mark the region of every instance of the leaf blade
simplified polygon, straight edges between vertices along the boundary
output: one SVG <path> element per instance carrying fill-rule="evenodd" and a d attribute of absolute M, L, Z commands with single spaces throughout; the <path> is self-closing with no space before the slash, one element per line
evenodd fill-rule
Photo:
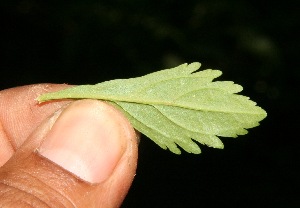
<path fill-rule="evenodd" d="M 197 71 L 201 64 L 196 62 L 188 65 L 184 64 L 177 67 L 156 72 L 137 78 L 112 80 L 94 85 L 83 85 L 52 93 L 42 95 L 38 98 L 39 102 L 52 99 L 73 98 L 79 99 L 88 98 L 106 100 L 119 109 L 124 113 L 136 129 L 140 131 L 147 136 L 164 149 L 168 148 L 173 152 L 177 154 L 181 152 L 178 146 L 191 153 L 198 154 L 202 151 L 194 141 L 216 148 L 223 148 L 223 144 L 217 136 L 230 137 L 235 137 L 246 134 L 248 129 L 259 125 L 259 121 L 263 120 L 267 116 L 266 112 L 247 97 L 235 93 L 242 91 L 242 87 L 230 81 L 212 81 L 223 73 L 218 70 L 209 70 Z"/>

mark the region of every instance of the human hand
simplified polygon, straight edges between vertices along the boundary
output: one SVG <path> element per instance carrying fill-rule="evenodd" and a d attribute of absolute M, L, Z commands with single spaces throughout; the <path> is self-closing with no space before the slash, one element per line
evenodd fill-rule
<path fill-rule="evenodd" d="M 127 193 L 135 174 L 137 162 L 137 135 L 127 119 L 117 110 L 105 102 L 89 100 L 49 102 L 38 105 L 34 99 L 39 95 L 46 92 L 59 90 L 68 87 L 67 85 L 54 85 L 40 84 L 9 89 L 0 91 L 0 207 L 105 207 L 119 207 Z"/>

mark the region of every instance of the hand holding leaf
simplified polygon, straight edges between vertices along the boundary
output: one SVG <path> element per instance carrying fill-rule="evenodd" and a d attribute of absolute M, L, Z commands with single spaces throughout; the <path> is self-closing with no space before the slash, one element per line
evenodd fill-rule
<path fill-rule="evenodd" d="M 123 112 L 136 129 L 151 139 L 157 144 L 164 149 L 168 148 L 171 151 L 177 154 L 181 152 L 177 145 L 181 147 L 186 151 L 192 153 L 199 154 L 201 151 L 199 147 L 193 140 L 206 145 L 216 148 L 223 148 L 223 145 L 218 136 L 227 137 L 236 137 L 247 133 L 246 129 L 258 126 L 260 121 L 266 117 L 266 112 L 247 97 L 235 93 L 242 91 L 242 87 L 229 81 L 221 81 L 212 82 L 212 80 L 222 74 L 220 70 L 205 70 L 196 72 L 200 66 L 198 62 L 190 64 L 183 64 L 175 68 L 158 71 L 141 77 L 128 79 L 120 79 L 108 81 L 94 85 L 83 85 L 70 88 L 60 91 L 41 95 L 37 100 L 41 102 L 49 100 L 66 98 L 81 99 L 85 98 L 105 100 L 109 102 Z"/>

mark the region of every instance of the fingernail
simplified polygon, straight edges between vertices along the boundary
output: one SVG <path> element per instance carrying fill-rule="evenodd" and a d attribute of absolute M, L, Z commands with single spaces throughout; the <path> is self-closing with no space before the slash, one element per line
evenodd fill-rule
<path fill-rule="evenodd" d="M 99 183 L 104 181 L 111 175 L 124 152 L 126 148 L 126 137 L 131 137 L 134 135 L 132 128 L 120 113 L 112 107 L 102 102 L 91 100 L 81 100 L 71 104 L 62 112 L 45 138 L 38 150 L 39 154 L 86 181 L 92 183 Z"/>

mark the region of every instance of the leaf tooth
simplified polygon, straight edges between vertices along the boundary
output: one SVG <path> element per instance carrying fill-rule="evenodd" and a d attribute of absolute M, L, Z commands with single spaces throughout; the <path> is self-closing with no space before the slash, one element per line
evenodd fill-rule
<path fill-rule="evenodd" d="M 200 148 L 196 143 L 192 141 L 190 137 L 182 137 L 182 139 L 174 139 L 176 144 L 177 144 L 186 151 L 186 152 L 195 154 L 199 154 L 201 153 L 201 149 Z"/>
<path fill-rule="evenodd" d="M 204 70 L 203 70 L 196 72 L 193 73 L 194 76 L 205 77 L 210 77 L 212 79 L 216 78 L 222 75 L 222 72 L 220 70 L 206 69 Z"/>
<path fill-rule="evenodd" d="M 224 144 L 223 143 L 217 136 L 213 135 L 205 134 L 201 134 L 193 132 L 192 131 L 191 138 L 194 140 L 204 145 L 215 148 L 222 149 L 224 148 Z"/>
<path fill-rule="evenodd" d="M 244 88 L 240 85 L 233 83 L 235 82 L 229 81 L 214 81 L 216 82 L 212 82 L 208 84 L 208 88 L 214 88 L 225 91 L 231 94 L 241 92 L 243 89 Z"/>
<path fill-rule="evenodd" d="M 249 132 L 245 129 L 240 127 L 238 128 L 227 129 L 220 131 L 221 132 L 217 134 L 218 136 L 227 137 L 231 137 L 235 138 L 239 136 L 240 135 L 244 135 L 248 133 Z"/>
<path fill-rule="evenodd" d="M 199 62 L 195 62 L 190 64 L 185 63 L 173 68 L 167 69 L 165 69 L 151 73 L 141 77 L 137 77 L 149 82 L 155 82 L 157 81 L 171 78 L 175 76 L 181 76 L 190 74 L 195 71 L 199 69 L 201 65 Z M 135 77 L 134 79 L 136 79 Z M 141 79 L 140 81 L 142 81 Z"/>
<path fill-rule="evenodd" d="M 174 153 L 179 155 L 180 153 L 181 155 L 181 151 L 174 142 L 169 142 L 171 143 L 167 143 L 167 146 L 170 151 Z"/>

